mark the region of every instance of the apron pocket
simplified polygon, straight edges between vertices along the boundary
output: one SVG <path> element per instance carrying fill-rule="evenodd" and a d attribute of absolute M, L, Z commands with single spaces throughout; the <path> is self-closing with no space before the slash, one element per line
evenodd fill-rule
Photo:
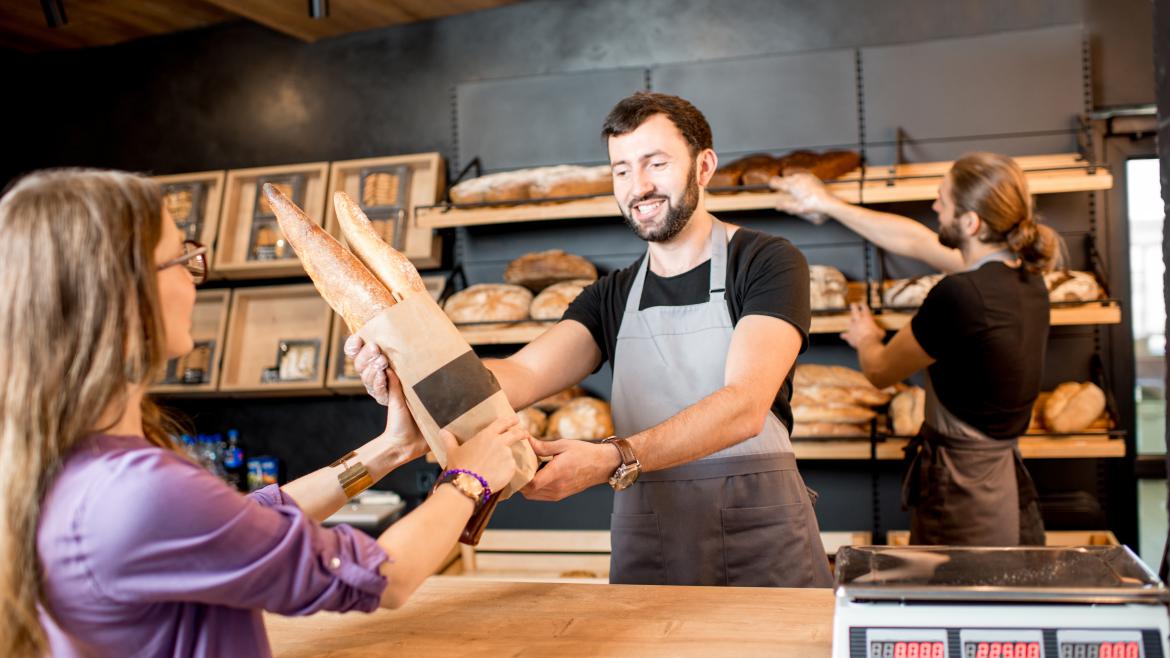
<path fill-rule="evenodd" d="M 728 585 L 743 586 L 800 587 L 813 580 L 814 572 L 810 558 L 810 548 L 807 538 L 806 508 L 803 502 L 763 507 L 721 509 L 724 549 L 724 565 Z"/>
<path fill-rule="evenodd" d="M 610 582 L 614 584 L 665 584 L 665 566 L 662 548 L 661 534 L 658 522 L 658 515 L 654 513 L 636 514 L 625 514 L 613 513 L 611 517 L 611 553 Z"/>

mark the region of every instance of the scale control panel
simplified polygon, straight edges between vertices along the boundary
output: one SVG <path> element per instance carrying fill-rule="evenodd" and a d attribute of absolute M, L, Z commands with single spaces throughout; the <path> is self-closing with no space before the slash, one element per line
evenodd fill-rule
<path fill-rule="evenodd" d="M 851 627 L 849 631 L 850 658 L 1164 658 L 1158 629 L 1040 629 Z"/>

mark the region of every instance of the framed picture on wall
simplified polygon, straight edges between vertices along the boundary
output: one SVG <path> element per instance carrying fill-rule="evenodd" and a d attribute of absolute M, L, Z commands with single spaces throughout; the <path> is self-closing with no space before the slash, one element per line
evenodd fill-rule
<path fill-rule="evenodd" d="M 185 182 L 181 183 L 171 183 L 162 185 L 163 205 L 183 235 L 184 239 L 199 240 L 201 235 L 207 186 L 206 182 Z"/>

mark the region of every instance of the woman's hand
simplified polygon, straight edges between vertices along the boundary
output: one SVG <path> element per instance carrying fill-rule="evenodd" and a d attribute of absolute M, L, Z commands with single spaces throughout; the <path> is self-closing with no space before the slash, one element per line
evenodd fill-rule
<path fill-rule="evenodd" d="M 512 479 L 516 470 L 516 463 L 510 446 L 531 436 L 520 425 L 516 417 L 498 419 L 460 446 L 454 435 L 446 430 L 440 432 L 440 440 L 444 443 L 447 456 L 446 469 L 465 469 L 473 472 L 486 479 L 493 492 L 502 490 Z"/>
<path fill-rule="evenodd" d="M 783 176 L 772 177 L 769 182 L 770 188 L 782 194 L 778 195 L 777 209 L 803 218 L 816 224 L 824 223 L 829 217 L 828 211 L 836 197 L 826 189 L 821 180 L 811 173 L 799 171 L 794 171 Z"/>
<path fill-rule="evenodd" d="M 393 370 L 382 370 L 383 377 L 388 381 L 386 436 L 390 438 L 396 446 L 405 451 L 408 456 L 408 461 L 424 455 L 428 452 L 429 448 L 406 403 L 401 382 Z"/>
<path fill-rule="evenodd" d="M 390 383 L 387 377 L 387 371 L 389 363 L 376 344 L 372 343 L 366 344 L 358 335 L 354 334 L 347 339 L 343 348 L 347 357 L 353 360 L 355 368 L 360 374 L 362 382 L 370 396 L 381 405 L 388 406 L 390 397 Z"/>
<path fill-rule="evenodd" d="M 860 349 L 861 345 L 874 339 L 880 344 L 884 339 L 885 331 L 877 324 L 868 308 L 860 304 L 850 304 L 850 325 L 848 330 L 839 336 L 855 349 Z"/>

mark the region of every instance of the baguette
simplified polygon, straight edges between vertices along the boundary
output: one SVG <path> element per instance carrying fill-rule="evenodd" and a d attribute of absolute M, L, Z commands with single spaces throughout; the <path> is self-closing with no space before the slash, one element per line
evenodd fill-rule
<path fill-rule="evenodd" d="M 277 188 L 270 184 L 264 184 L 263 192 L 276 217 L 283 233 L 297 254 L 318 291 L 332 309 L 342 316 L 352 334 L 374 317 L 395 304 L 394 297 L 363 264 L 327 232 L 311 220 Z"/>
<path fill-rule="evenodd" d="M 395 298 L 399 300 L 416 293 L 426 293 L 426 287 L 413 264 L 402 254 L 383 241 L 359 205 L 342 190 L 334 194 L 334 206 L 344 235 L 349 247 Z"/>

